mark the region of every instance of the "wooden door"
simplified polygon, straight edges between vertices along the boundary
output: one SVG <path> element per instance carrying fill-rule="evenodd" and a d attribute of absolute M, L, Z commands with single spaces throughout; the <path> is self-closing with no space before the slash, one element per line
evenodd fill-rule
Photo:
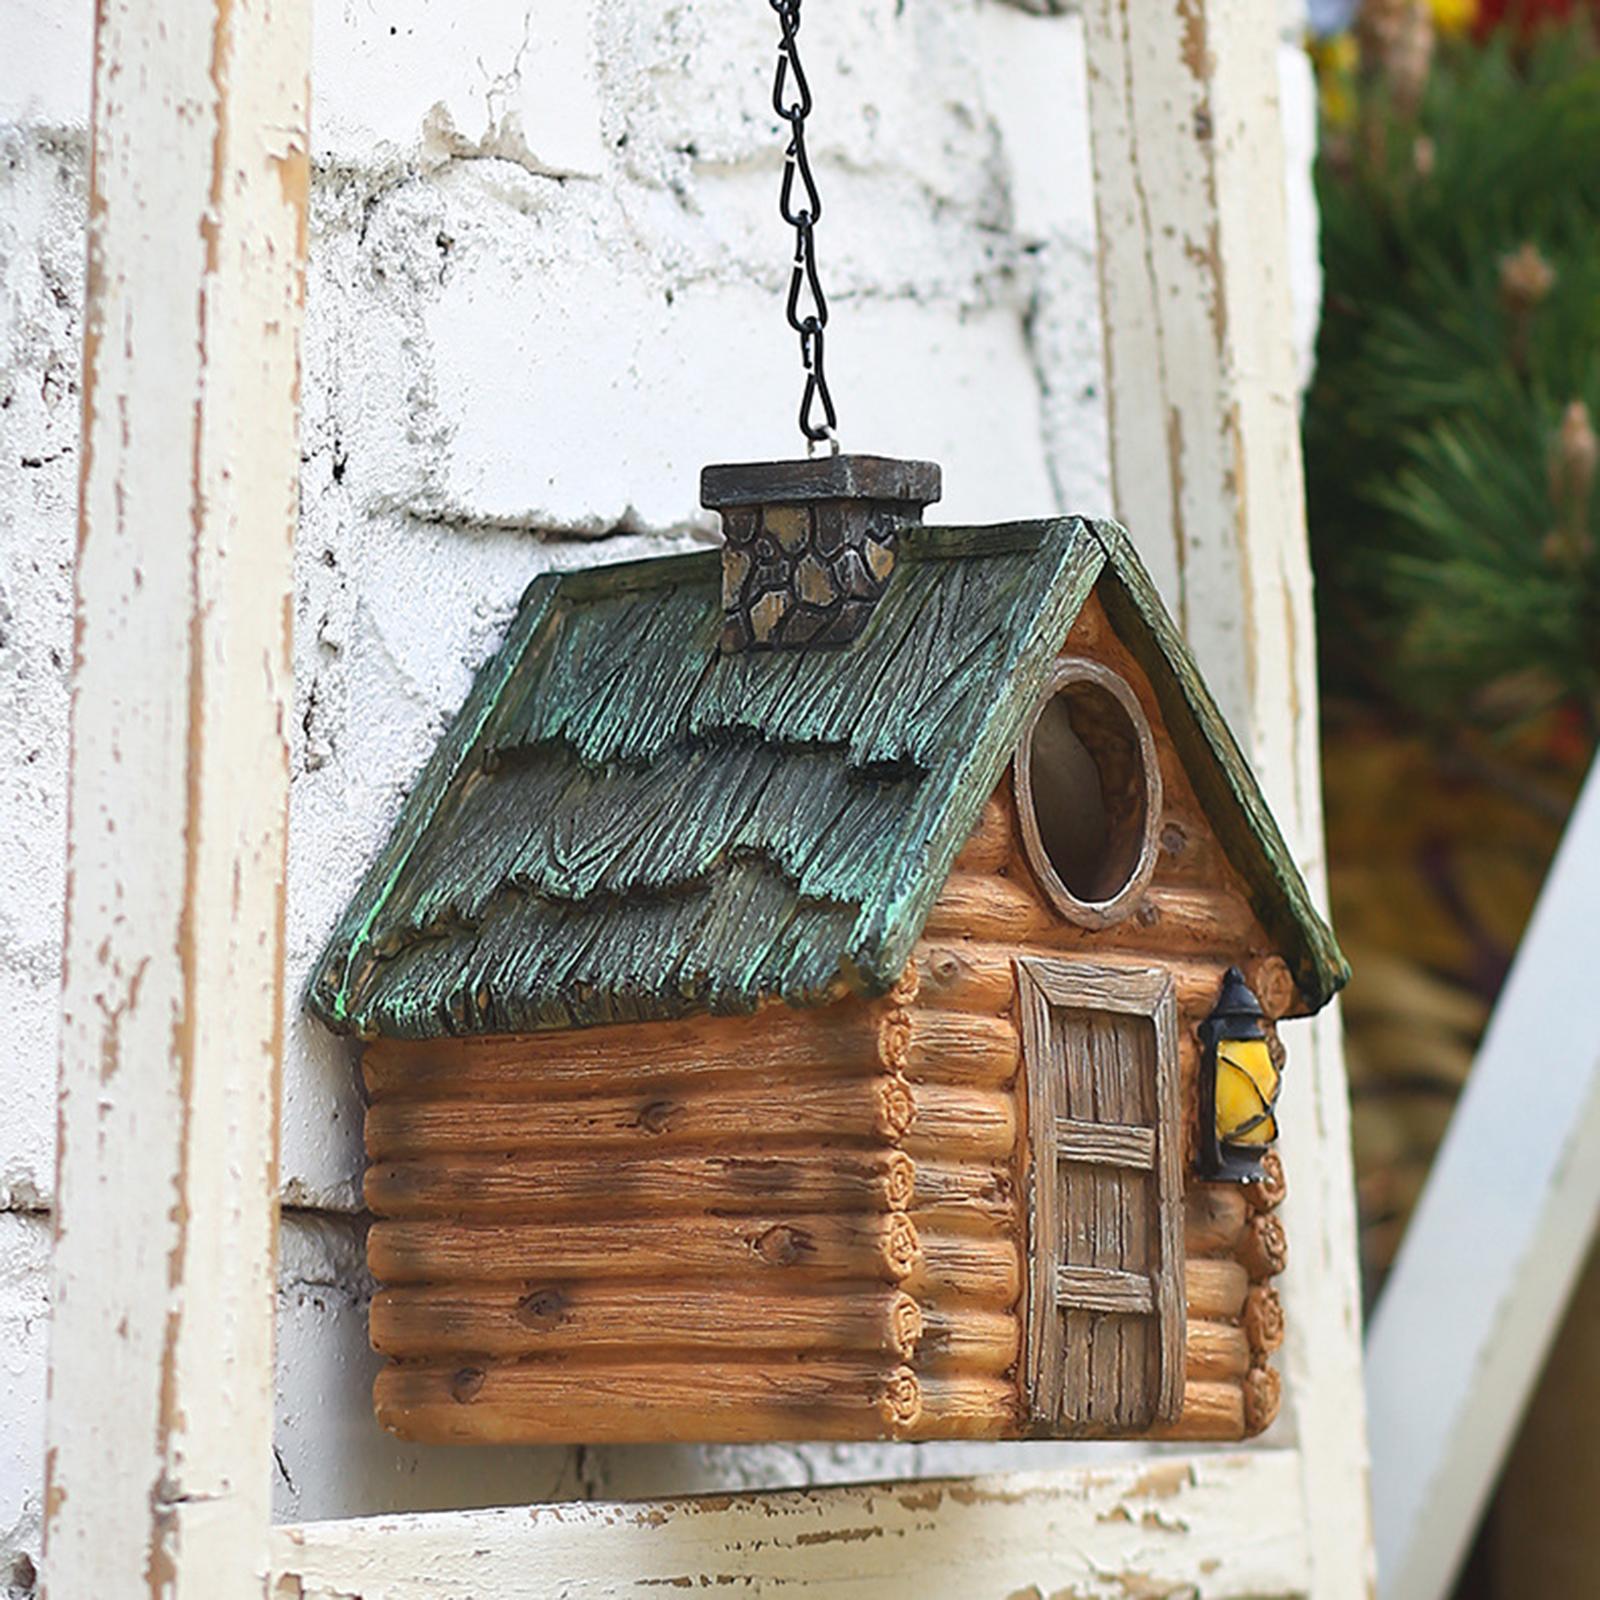
<path fill-rule="evenodd" d="M 1184 1302 L 1182 1240 L 1182 1155 L 1175 1005 L 1170 977 L 1160 968 L 1120 969 L 1027 957 L 1017 962 L 1023 1027 L 1031 1160 L 1027 1380 L 1032 1416 L 1043 1433 L 1138 1433 L 1179 1414 L 1184 1388 Z"/>

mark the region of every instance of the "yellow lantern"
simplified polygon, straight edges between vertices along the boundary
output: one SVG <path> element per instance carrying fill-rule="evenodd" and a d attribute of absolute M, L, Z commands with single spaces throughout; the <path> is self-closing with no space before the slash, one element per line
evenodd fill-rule
<path fill-rule="evenodd" d="M 1228 968 L 1217 1004 L 1199 1029 L 1203 1048 L 1200 1081 L 1200 1175 L 1206 1179 L 1249 1183 L 1259 1181 L 1261 1156 L 1277 1137 L 1276 1105 L 1281 1081 L 1265 1034 L 1262 1007 L 1237 967 Z"/>

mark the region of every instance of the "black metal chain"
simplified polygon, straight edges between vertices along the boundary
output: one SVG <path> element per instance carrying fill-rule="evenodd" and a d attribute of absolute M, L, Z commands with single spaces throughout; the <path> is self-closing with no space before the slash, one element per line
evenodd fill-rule
<path fill-rule="evenodd" d="M 786 308 L 787 321 L 799 336 L 805 381 L 798 421 L 809 446 L 827 442 L 837 451 L 837 416 L 825 372 L 825 330 L 829 316 L 816 261 L 815 228 L 823 213 L 820 195 L 810 166 L 805 141 L 805 122 L 813 107 L 810 88 L 801 63 L 797 40 L 801 24 L 801 0 L 768 0 L 779 20 L 781 35 L 772 99 L 774 110 L 791 128 L 779 201 L 780 215 L 796 231 L 795 255 Z M 796 208 L 796 176 L 801 190 Z"/>

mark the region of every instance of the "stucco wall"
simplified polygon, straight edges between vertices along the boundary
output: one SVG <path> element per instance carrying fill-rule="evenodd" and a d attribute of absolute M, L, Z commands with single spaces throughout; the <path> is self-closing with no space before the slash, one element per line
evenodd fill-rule
<path fill-rule="evenodd" d="M 695 491 L 702 462 L 791 454 L 798 360 L 780 309 L 789 246 L 774 211 L 780 146 L 768 103 L 775 27 L 769 8 L 733 0 L 461 0 L 325 1 L 315 8 L 313 229 L 306 340 L 303 505 L 298 560 L 289 941 L 292 992 L 521 591 L 538 570 L 684 547 L 712 536 Z M 1109 510 L 1080 23 L 990 0 L 811 0 L 804 39 L 817 106 L 811 139 L 827 202 L 819 249 L 835 316 L 828 349 L 846 448 L 934 457 L 945 465 L 946 521 Z M 0 878 L 0 1578 L 27 1593 L 39 1532 L 74 501 L 90 6 L 0 0 L 0 36 L 28 44 L 0 53 Z M 446 1451 L 400 1447 L 370 1418 L 358 1207 L 360 1110 L 350 1049 L 295 1013 L 289 1021 L 284 1117 L 277 1504 L 283 1517 L 994 1467 L 1051 1447 L 955 1447 Z M 1301 344 L 1315 320 L 1315 223 L 1306 186 L 1311 96 L 1303 57 L 1284 45 Z"/>

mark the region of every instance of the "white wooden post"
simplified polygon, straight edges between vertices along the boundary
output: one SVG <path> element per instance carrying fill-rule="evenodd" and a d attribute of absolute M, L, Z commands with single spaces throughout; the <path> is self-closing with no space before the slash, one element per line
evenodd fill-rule
<path fill-rule="evenodd" d="M 1600 903 L 1600 772 L 1597 767 L 1584 787 L 1371 1322 L 1367 1370 L 1381 1595 L 1398 1600 L 1435 1600 L 1448 1594 L 1600 1220 L 1600 987 L 1595 974 L 1595 912 Z"/>
<path fill-rule="evenodd" d="M 1203 1596 L 1208 1600 L 1297 1600 L 1308 1593 L 1299 1471 L 1291 1451 L 1125 1462 L 1114 1468 L 622 1505 L 587 1504 L 380 1518 L 278 1528 L 274 1533 L 275 1568 L 283 1575 L 273 1600 L 545 1600 L 654 1600 L 664 1593 L 793 1594 L 808 1600 L 1021 1600 L 1050 1595 L 1085 1600 Z"/>
<path fill-rule="evenodd" d="M 1283 143 L 1278 97 L 1277 7 L 1272 0 L 1189 0 L 1172 8 L 1135 0 L 1085 0 L 1085 13 L 1116 511 L 1130 527 L 1248 754 L 1314 892 L 1324 887 L 1315 654 L 1289 298 Z M 1337 1014 L 1292 1031 L 1282 1124 L 1291 1195 L 1284 1211 L 1293 1251 L 1284 1287 L 1291 1341 L 1286 1353 L 1287 1392 L 1304 1475 L 1313 1592 L 1320 1597 L 1367 1596 L 1371 1574 L 1349 1110 Z"/>
<path fill-rule="evenodd" d="M 45 1586 L 55 1600 L 118 1600 L 124 1596 L 260 1597 L 266 1584 L 271 1430 L 275 1143 L 280 1045 L 291 554 L 296 511 L 298 351 L 307 190 L 308 0 L 100 0 L 96 42 L 70 809 L 58 1189 L 47 1465 Z"/>

